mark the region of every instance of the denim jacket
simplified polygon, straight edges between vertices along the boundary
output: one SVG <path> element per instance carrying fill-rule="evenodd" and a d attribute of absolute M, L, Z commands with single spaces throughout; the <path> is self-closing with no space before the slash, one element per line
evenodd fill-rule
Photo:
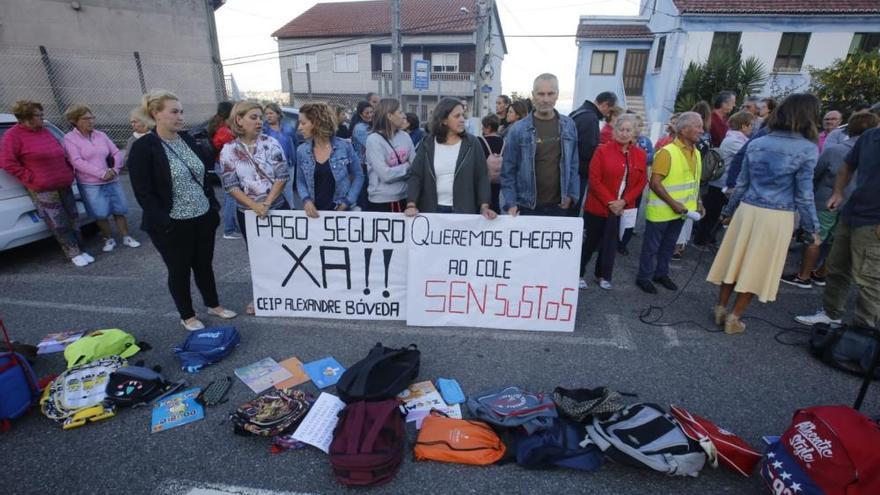
<path fill-rule="evenodd" d="M 734 212 L 740 201 L 759 207 L 777 210 L 794 211 L 798 213 L 801 227 L 812 234 L 818 231 L 818 222 L 814 203 L 813 176 L 818 157 L 818 145 L 795 132 L 774 130 L 768 134 L 749 143 L 743 162 L 735 190 L 724 210 L 724 216 L 730 216 Z"/>
<path fill-rule="evenodd" d="M 529 115 L 509 128 L 505 138 L 506 143 L 501 172 L 501 186 L 505 210 L 517 205 L 532 209 L 536 208 L 536 180 L 535 171 L 536 133 L 533 121 L 533 113 Z M 576 203 L 579 197 L 579 185 L 577 135 L 577 130 L 573 120 L 566 116 L 557 114 L 559 119 L 561 144 L 562 148 L 560 163 L 560 191 L 563 200 L 568 196 Z"/>
<path fill-rule="evenodd" d="M 341 138 L 331 137 L 332 150 L 329 162 L 335 182 L 334 201 L 337 205 L 343 204 L 350 208 L 356 201 L 364 183 L 364 178 L 360 159 L 354 151 L 351 144 Z M 297 147 L 297 170 L 296 182 L 297 192 L 303 201 L 314 199 L 315 187 L 314 181 L 316 162 L 313 149 L 313 141 L 309 139 Z"/>

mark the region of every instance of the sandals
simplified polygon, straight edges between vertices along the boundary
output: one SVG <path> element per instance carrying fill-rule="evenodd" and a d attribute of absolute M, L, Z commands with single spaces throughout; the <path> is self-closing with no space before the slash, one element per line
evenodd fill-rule
<path fill-rule="evenodd" d="M 237 313 L 228 309 L 222 309 L 218 311 L 210 307 L 207 311 L 209 314 L 223 319 L 232 319 L 236 317 Z"/>

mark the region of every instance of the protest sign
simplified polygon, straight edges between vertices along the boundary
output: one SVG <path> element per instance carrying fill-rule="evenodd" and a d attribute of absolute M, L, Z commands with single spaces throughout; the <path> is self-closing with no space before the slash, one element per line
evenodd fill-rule
<path fill-rule="evenodd" d="M 421 326 L 452 326 L 573 332 L 577 306 L 579 261 L 582 239 L 582 220 L 578 218 L 555 217 L 501 216 L 491 221 L 477 215 L 421 214 L 412 219 L 408 233 L 408 259 L 407 324 Z"/>
<path fill-rule="evenodd" d="M 256 316 L 298 316 L 319 318 L 401 320 L 406 316 L 405 304 L 407 260 L 406 237 L 407 220 L 400 213 L 394 214 L 347 212 L 321 212 L 318 219 L 310 219 L 301 211 L 273 211 L 263 219 L 249 211 L 245 214 Z"/>

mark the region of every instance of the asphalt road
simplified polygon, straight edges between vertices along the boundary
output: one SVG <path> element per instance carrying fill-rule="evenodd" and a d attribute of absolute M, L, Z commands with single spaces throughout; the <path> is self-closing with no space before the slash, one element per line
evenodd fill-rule
<path fill-rule="evenodd" d="M 762 450 L 761 436 L 781 433 L 797 408 L 823 404 L 853 403 L 860 380 L 829 368 L 810 357 L 803 346 L 779 344 L 774 337 L 778 330 L 758 320 L 747 320 L 747 333 L 736 336 L 708 332 L 716 289 L 704 281 L 712 255 L 689 250 L 671 274 L 681 287 L 694 274 L 683 294 L 665 310 L 664 322 L 692 321 L 657 327 L 642 324 L 637 316 L 647 305 L 665 305 L 674 295 L 664 289 L 652 298 L 633 286 L 640 236 L 633 239 L 631 256 L 617 258 L 614 290 L 602 291 L 593 284 L 580 294 L 576 332 L 569 334 L 450 328 L 409 328 L 400 323 L 238 317 L 234 322 L 243 337 L 242 345 L 224 361 L 193 376 L 181 372 L 170 349 L 185 337 L 166 287 L 164 266 L 145 234 L 136 231 L 141 213 L 132 199 L 130 222 L 143 246 L 135 250 L 120 245 L 112 254 L 101 253 L 97 236 L 87 241 L 97 262 L 82 270 L 71 266 L 51 239 L 0 254 L 0 314 L 16 340 L 35 343 L 48 332 L 74 328 L 122 328 L 154 346 L 133 359 L 162 367 L 168 376 L 201 386 L 267 356 L 280 360 L 295 354 L 305 362 L 331 354 L 347 367 L 362 357 L 377 340 L 390 347 L 417 343 L 422 352 L 421 380 L 454 376 L 467 394 L 513 384 L 535 391 L 551 391 L 555 387 L 593 387 L 602 385 L 638 394 L 638 401 L 680 405 L 717 422 Z M 3 454 L 0 482 L 3 493 L 115 494 L 343 492 L 332 478 L 327 456 L 315 448 L 272 455 L 266 439 L 235 436 L 224 417 L 234 406 L 252 397 L 248 388 L 235 379 L 228 404 L 208 409 L 205 420 L 166 432 L 149 433 L 149 409 L 124 410 L 110 420 L 67 432 L 35 411 L 14 423 L 11 431 L 0 435 Z M 708 468 L 697 478 L 682 479 L 608 463 L 594 475 L 571 471 L 527 471 L 514 465 L 478 467 L 413 461 L 408 457 L 394 482 L 370 493 L 454 493 L 739 494 L 760 492 L 759 480 Z M 214 266 L 223 304 L 242 313 L 251 291 L 244 243 L 218 237 Z M 792 327 L 791 315 L 816 310 L 821 292 L 783 286 L 775 304 L 754 304 L 747 314 Z M 35 368 L 40 376 L 64 370 L 62 354 L 41 356 Z M 862 410 L 875 414 L 880 410 L 880 390 L 875 384 Z M 805 336 L 791 333 L 787 339 L 802 342 Z"/>

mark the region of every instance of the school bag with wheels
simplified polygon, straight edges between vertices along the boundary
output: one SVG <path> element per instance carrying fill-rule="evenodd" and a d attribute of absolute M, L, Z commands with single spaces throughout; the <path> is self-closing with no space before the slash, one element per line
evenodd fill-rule
<path fill-rule="evenodd" d="M 699 443 L 687 437 L 675 419 L 656 404 L 640 403 L 627 407 L 604 420 L 594 417 L 592 424 L 586 427 L 591 440 L 613 461 L 627 465 L 655 470 L 669 475 L 688 476 L 696 477 L 705 464 L 706 456 Z"/>
<path fill-rule="evenodd" d="M 880 494 L 880 430 L 876 422 L 848 406 L 820 406 L 798 410 L 794 415 L 791 424 L 778 441 L 770 445 L 760 469 L 761 477 L 771 493 L 799 495 L 871 495 Z"/>
<path fill-rule="evenodd" d="M 111 374 L 127 364 L 126 359 L 113 355 L 68 369 L 61 374 L 46 387 L 40 400 L 41 410 L 45 416 L 56 421 L 62 422 L 82 411 L 103 405 L 106 398 L 106 390 Z M 95 415 L 99 412 L 95 409 Z"/>
<path fill-rule="evenodd" d="M 743 439 L 706 419 L 691 413 L 680 406 L 670 405 L 670 412 L 678 422 L 685 434 L 690 438 L 698 442 L 703 448 L 711 465 L 716 468 L 719 463 L 744 476 L 749 477 L 764 455 L 751 448 Z"/>
<path fill-rule="evenodd" d="M 494 425 L 507 428 L 523 427 L 528 434 L 552 426 L 553 419 L 557 417 L 556 407 L 552 400 L 544 394 L 525 391 L 515 386 L 493 390 L 471 396 L 467 402 L 467 407 L 473 416 Z"/>
<path fill-rule="evenodd" d="M 441 462 L 465 464 L 483 466 L 496 463 L 503 458 L 507 449 L 505 445 L 493 429 L 486 422 L 479 421 L 450 418 L 435 410 L 423 419 L 422 426 L 418 434 L 416 444 L 414 448 L 414 458 L 419 461 L 428 460 Z"/>
<path fill-rule="evenodd" d="M 273 389 L 240 406 L 230 415 L 230 419 L 233 424 L 235 433 L 240 435 L 273 436 L 285 433 L 295 428 L 305 416 L 310 407 L 303 392 L 296 390 L 277 390 Z"/>
<path fill-rule="evenodd" d="M 130 407 L 148 404 L 159 397 L 173 391 L 182 386 L 183 382 L 176 383 L 167 381 L 158 370 L 139 366 L 125 366 L 111 373 L 106 388 L 106 401 L 117 407 Z"/>
<path fill-rule="evenodd" d="M 868 374 L 873 359 L 876 352 L 880 352 L 880 342 L 875 331 L 854 326 L 842 325 L 832 325 L 820 323 L 813 325 L 809 342 L 811 354 L 825 363 L 831 366 L 847 372 L 864 376 Z M 880 379 L 880 368 L 874 370 L 872 379 Z"/>
<path fill-rule="evenodd" d="M 563 419 L 559 419 L 554 422 L 553 427 L 528 435 L 518 432 L 516 442 L 516 460 L 518 465 L 530 469 L 541 469 L 561 467 L 591 472 L 598 470 L 601 466 L 603 456 L 601 450 L 591 441 L 584 425 Z"/>
<path fill-rule="evenodd" d="M 213 327 L 189 332 L 185 341 L 172 349 L 180 361 L 182 370 L 191 373 L 196 373 L 204 367 L 218 362 L 230 354 L 240 343 L 240 335 L 234 326 L 225 326 L 221 327 Z"/>
<path fill-rule="evenodd" d="M 348 486 L 377 486 L 391 481 L 398 471 L 403 458 L 405 438 L 404 420 L 397 400 L 390 400 L 372 402 L 362 401 L 349 404 L 340 412 L 329 451 L 333 475 L 339 483 Z"/>
<path fill-rule="evenodd" d="M 405 348 L 395 349 L 384 347 L 381 343 L 377 343 L 365 358 L 359 361 L 345 371 L 335 386 L 340 399 L 347 403 L 362 401 L 379 401 L 393 398 L 408 387 L 418 376 L 420 365 L 420 352 L 414 343 Z"/>
<path fill-rule="evenodd" d="M 141 350 L 141 346 L 149 349 L 149 345 L 138 345 L 134 336 L 119 329 L 104 329 L 91 332 L 67 346 L 64 350 L 64 356 L 67 362 L 68 369 L 106 357 L 115 355 L 126 359 L 131 357 Z"/>
<path fill-rule="evenodd" d="M 8 419 L 15 419 L 22 416 L 36 403 L 40 394 L 36 375 L 25 357 L 15 352 L 0 352 L 0 430 L 4 430 Z M 6 343 L 12 348 L 5 325 L 0 319 L 0 326 Z"/>

